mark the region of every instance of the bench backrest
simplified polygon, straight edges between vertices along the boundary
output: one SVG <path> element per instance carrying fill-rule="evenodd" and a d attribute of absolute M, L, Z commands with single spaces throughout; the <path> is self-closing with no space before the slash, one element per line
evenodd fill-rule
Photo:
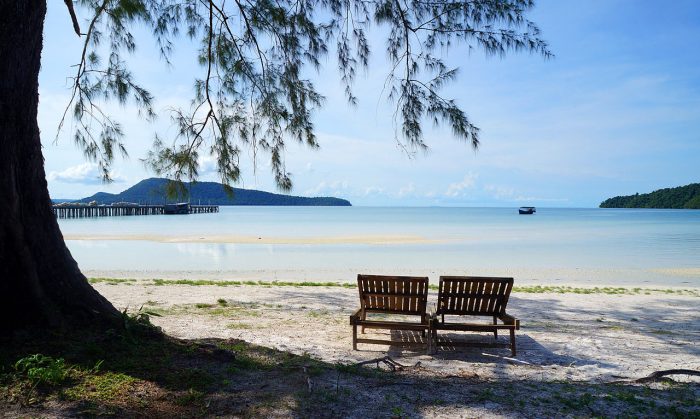
<path fill-rule="evenodd" d="M 513 278 L 457 276 L 440 276 L 437 314 L 470 315 L 489 315 L 496 316 L 505 313 L 506 307 L 513 284 Z"/>
<path fill-rule="evenodd" d="M 357 280 L 361 306 L 367 312 L 378 312 L 392 314 L 426 315 L 426 311 L 428 288 L 428 277 L 387 276 L 371 275 L 358 275 Z"/>

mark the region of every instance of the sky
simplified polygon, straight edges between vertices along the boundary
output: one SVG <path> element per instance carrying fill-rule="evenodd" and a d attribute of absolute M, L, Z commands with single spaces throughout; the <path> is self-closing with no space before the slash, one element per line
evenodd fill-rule
<path fill-rule="evenodd" d="M 537 23 L 556 57 L 548 60 L 526 53 L 512 53 L 503 58 L 485 56 L 482 52 L 456 48 L 449 51 L 448 61 L 459 68 L 459 78 L 445 89 L 481 130 L 481 144 L 478 151 L 452 136 L 449 130 L 426 124 L 425 138 L 430 150 L 411 157 L 396 144 L 392 115 L 394 108 L 380 92 L 388 69 L 379 32 L 373 36 L 370 70 L 358 76 L 354 88 L 360 102 L 355 108 L 347 105 L 332 56 L 312 79 L 327 101 L 314 117 L 319 150 L 290 143 L 284 160 L 294 182 L 293 195 L 342 197 L 362 206 L 596 207 L 605 198 L 700 182 L 700 1 L 678 0 L 664 3 L 650 0 L 539 0 L 527 17 Z M 117 193 L 152 175 L 140 162 L 152 145 L 155 133 L 167 139 L 174 131 L 166 110 L 173 105 L 187 104 L 193 94 L 193 79 L 204 71 L 196 62 L 193 45 L 183 41 L 169 67 L 159 60 L 150 39 L 143 39 L 129 64 L 137 78 L 154 94 L 158 119 L 150 124 L 138 117 L 132 106 L 109 105 L 107 109 L 124 125 L 129 158 L 114 161 L 112 184 L 102 184 L 95 164 L 87 161 L 72 140 L 70 122 L 58 133 L 58 122 L 70 96 L 69 83 L 81 51 L 81 41 L 74 33 L 63 2 L 50 1 L 46 19 L 40 81 L 39 119 L 49 188 L 52 198 L 80 198 L 102 191 Z M 242 159 L 243 177 L 240 187 L 277 192 L 267 162 L 260 162 L 253 171 L 251 152 L 245 151 Z M 200 180 L 218 180 L 211 158 L 203 157 Z"/>

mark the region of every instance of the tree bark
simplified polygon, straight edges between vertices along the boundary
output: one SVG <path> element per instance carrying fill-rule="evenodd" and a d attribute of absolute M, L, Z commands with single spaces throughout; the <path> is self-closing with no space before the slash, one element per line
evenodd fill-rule
<path fill-rule="evenodd" d="M 36 326 L 67 328 L 88 324 L 114 325 L 119 313 L 110 303 L 89 285 L 67 248 L 52 210 L 45 175 L 37 116 L 39 96 L 38 86 L 46 0 L 0 0 L 0 331 L 9 331 Z"/>

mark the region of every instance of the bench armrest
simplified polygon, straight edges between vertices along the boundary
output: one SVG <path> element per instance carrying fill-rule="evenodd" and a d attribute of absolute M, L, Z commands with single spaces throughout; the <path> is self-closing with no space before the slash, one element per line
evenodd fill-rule
<path fill-rule="evenodd" d="M 498 317 L 504 324 L 509 325 L 514 325 L 516 326 L 516 330 L 519 330 L 520 326 L 520 320 L 513 316 L 506 313 L 504 313 Z"/>
<path fill-rule="evenodd" d="M 361 316 L 362 309 L 358 309 L 356 312 L 350 315 L 350 325 L 356 324 L 354 323 L 359 320 Z"/>

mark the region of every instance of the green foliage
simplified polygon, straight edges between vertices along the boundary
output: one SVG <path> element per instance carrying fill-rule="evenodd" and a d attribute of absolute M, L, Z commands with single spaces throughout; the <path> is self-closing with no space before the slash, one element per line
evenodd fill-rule
<path fill-rule="evenodd" d="M 679 187 L 662 189 L 646 194 L 638 194 L 627 196 L 619 196 L 605 200 L 600 204 L 600 208 L 657 208 L 680 209 L 700 209 L 700 182 Z"/>
<path fill-rule="evenodd" d="M 683 208 L 688 209 L 700 209 L 700 193 L 689 200 L 684 204 Z"/>
<path fill-rule="evenodd" d="M 254 159 L 266 154 L 279 189 L 288 190 L 292 187 L 291 175 L 286 171 L 284 154 L 288 140 L 303 143 L 313 148 L 318 147 L 312 116 L 325 100 L 308 76 L 311 71 L 319 72 L 323 58 L 333 51 L 348 103 L 358 103 L 352 87 L 358 70 L 367 70 L 370 55 L 369 32 L 371 22 L 384 29 L 389 67 L 385 92 L 395 108 L 396 139 L 409 154 L 425 148 L 422 126 L 426 121 L 449 126 L 455 136 L 477 148 L 479 131 L 452 99 L 441 96 L 442 89 L 456 78 L 458 69 L 449 67 L 443 59 L 454 44 L 481 49 L 488 55 L 502 56 L 511 51 L 528 51 L 548 57 L 552 56 L 536 25 L 524 16 L 534 5 L 534 0 L 448 0 L 399 2 L 380 0 L 255 0 L 251 1 L 197 0 L 78 0 L 78 4 L 91 16 L 84 38 L 84 46 L 73 82 L 73 94 L 65 113 L 71 109 L 76 123 L 75 139 L 89 159 L 98 162 L 105 179 L 109 179 L 109 168 L 116 153 L 127 154 L 121 142 L 123 134 L 120 124 L 102 111 L 102 101 L 134 102 L 146 118 L 153 118 L 153 96 L 135 80 L 126 63 L 126 57 L 138 47 L 132 28 L 137 26 L 149 28 L 164 60 L 168 63 L 178 37 L 183 33 L 200 43 L 198 58 L 203 70 L 194 79 L 195 93 L 191 108 L 173 109 L 171 115 L 178 132 L 171 142 L 157 136 L 146 162 L 155 172 L 176 180 L 196 179 L 199 169 L 198 157 L 207 153 L 215 158 L 222 183 L 230 185 L 240 180 L 239 159 L 243 148 L 249 148 Z"/>
<path fill-rule="evenodd" d="M 145 333 L 151 333 L 158 334 L 161 330 L 151 323 L 151 317 L 160 317 L 161 314 L 153 310 L 144 310 L 142 305 L 137 312 L 132 314 L 128 312 L 128 307 L 121 312 L 121 317 L 123 326 L 123 330 L 117 333 L 119 335 L 126 341 L 133 343 L 135 343 L 139 335 Z"/>
<path fill-rule="evenodd" d="M 17 372 L 32 381 L 34 385 L 44 384 L 55 385 L 63 383 L 68 376 L 70 369 L 62 358 L 57 359 L 40 354 L 35 354 L 20 359 L 15 363 L 14 367 Z"/>

